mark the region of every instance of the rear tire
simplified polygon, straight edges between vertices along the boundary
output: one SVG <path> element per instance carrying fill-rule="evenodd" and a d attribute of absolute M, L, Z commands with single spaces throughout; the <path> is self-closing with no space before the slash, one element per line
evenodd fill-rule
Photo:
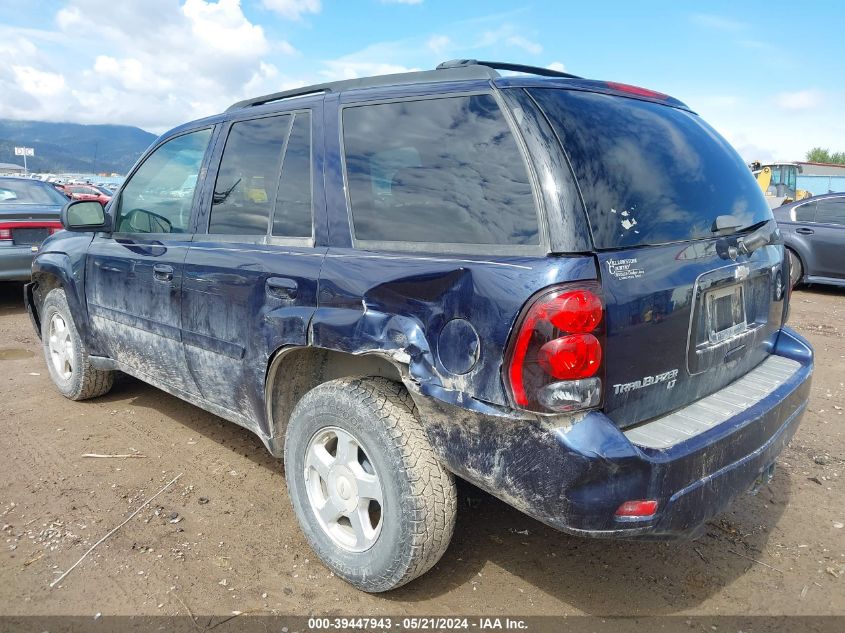
<path fill-rule="evenodd" d="M 800 259 L 796 253 L 787 247 L 786 251 L 789 259 L 790 271 L 790 283 L 792 288 L 796 287 L 800 284 L 803 277 L 803 267 Z"/>
<path fill-rule="evenodd" d="M 308 392 L 295 407 L 286 432 L 284 461 L 288 491 L 297 517 L 308 542 L 324 563 L 337 575 L 364 592 L 383 592 L 400 586 L 427 572 L 441 557 L 449 543 L 454 527 L 457 503 L 454 479 L 436 458 L 416 414 L 415 404 L 403 385 L 381 378 L 346 378 L 325 383 Z"/>
<path fill-rule="evenodd" d="M 77 401 L 99 396 L 108 392 L 112 388 L 114 375 L 112 371 L 98 370 L 90 364 L 88 352 L 79 334 L 72 317 L 64 290 L 58 288 L 50 291 L 43 302 L 40 310 L 42 345 L 51 379 L 62 395 L 69 399 Z"/>

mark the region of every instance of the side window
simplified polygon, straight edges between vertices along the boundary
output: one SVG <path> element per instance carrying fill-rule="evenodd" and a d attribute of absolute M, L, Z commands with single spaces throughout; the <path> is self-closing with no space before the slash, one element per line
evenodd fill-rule
<path fill-rule="evenodd" d="M 795 222 L 814 222 L 816 213 L 816 202 L 811 202 L 797 206 L 794 210 Z"/>
<path fill-rule="evenodd" d="M 829 198 L 817 201 L 816 222 L 843 225 L 845 225 L 845 198 Z"/>
<path fill-rule="evenodd" d="M 536 245 L 540 242 L 537 211 L 525 162 L 503 114 L 493 96 L 485 94 L 348 107 L 343 112 L 343 134 L 347 178 L 355 237 L 360 240 L 471 244 Z"/>
<path fill-rule="evenodd" d="M 311 164 L 311 136 L 310 113 L 296 113 L 285 150 L 275 207 L 272 228 L 272 235 L 290 237 L 312 237 L 312 187 Z"/>
<path fill-rule="evenodd" d="M 266 235 L 272 207 L 279 182 L 279 170 L 285 141 L 290 128 L 292 115 L 282 115 L 237 122 L 232 125 L 228 135 L 214 189 L 209 228 L 209 233 L 216 234 L 249 235 Z"/>
<path fill-rule="evenodd" d="M 197 178 L 208 143 L 211 138 L 211 130 L 207 129 L 182 135 L 168 141 L 151 153 L 125 185 L 121 195 L 115 225 L 120 233 L 183 233 L 188 230 Z M 192 183 L 189 187 L 184 187 L 186 182 Z"/>
<path fill-rule="evenodd" d="M 188 229 L 196 181 L 211 135 L 211 129 L 204 129 L 177 137 L 166 142 L 155 150 L 144 162 L 125 185 L 119 201 L 116 223 L 117 232 L 146 233 L 183 233 Z"/>

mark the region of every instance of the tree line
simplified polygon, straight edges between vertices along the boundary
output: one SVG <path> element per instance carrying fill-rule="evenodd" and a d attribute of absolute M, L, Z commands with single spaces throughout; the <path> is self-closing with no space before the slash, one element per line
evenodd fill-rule
<path fill-rule="evenodd" d="M 828 148 L 814 147 L 806 152 L 806 160 L 809 162 L 813 162 L 839 164 L 845 164 L 845 151 L 831 152 Z"/>

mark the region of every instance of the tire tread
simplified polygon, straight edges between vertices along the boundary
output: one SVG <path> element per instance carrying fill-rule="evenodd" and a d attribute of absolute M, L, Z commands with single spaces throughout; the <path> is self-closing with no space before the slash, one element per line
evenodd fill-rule
<path fill-rule="evenodd" d="M 350 398 L 366 407 L 378 420 L 392 440 L 400 455 L 396 473 L 407 481 L 412 491 L 406 501 L 410 503 L 408 524 L 412 526 L 408 556 L 396 555 L 391 566 L 377 575 L 362 580 L 354 584 L 367 591 L 376 592 L 397 588 L 425 573 L 438 562 L 448 547 L 454 528 L 457 509 L 457 495 L 453 476 L 437 459 L 419 420 L 416 406 L 410 394 L 402 384 L 380 377 L 354 377 L 338 379 L 322 384 L 304 396 L 295 409 L 310 405 L 309 400 L 314 397 L 338 401 Z"/>
<path fill-rule="evenodd" d="M 48 293 L 42 305 L 41 314 L 45 313 L 50 304 L 55 305 L 56 311 L 60 313 L 72 329 L 80 354 L 79 372 L 80 376 L 77 388 L 71 394 L 61 390 L 62 394 L 71 400 L 78 401 L 97 397 L 105 394 L 112 388 L 114 379 L 114 371 L 96 369 L 90 362 L 87 349 L 80 337 L 66 298 L 65 291 L 60 288 L 55 288 Z M 46 319 L 41 326 L 46 330 Z M 42 338 L 46 335 L 46 331 L 42 331 Z M 50 361 L 47 357 L 48 368 Z M 46 338 L 44 343 L 46 351 Z"/>

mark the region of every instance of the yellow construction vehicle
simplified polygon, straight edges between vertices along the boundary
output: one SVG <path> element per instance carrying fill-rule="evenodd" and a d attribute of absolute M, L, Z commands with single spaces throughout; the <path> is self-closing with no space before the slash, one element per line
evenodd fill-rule
<path fill-rule="evenodd" d="M 784 204 L 810 197 L 810 192 L 797 188 L 797 176 L 802 167 L 794 163 L 779 163 L 765 164 L 755 161 L 749 165 L 771 208 L 775 208 Z"/>

